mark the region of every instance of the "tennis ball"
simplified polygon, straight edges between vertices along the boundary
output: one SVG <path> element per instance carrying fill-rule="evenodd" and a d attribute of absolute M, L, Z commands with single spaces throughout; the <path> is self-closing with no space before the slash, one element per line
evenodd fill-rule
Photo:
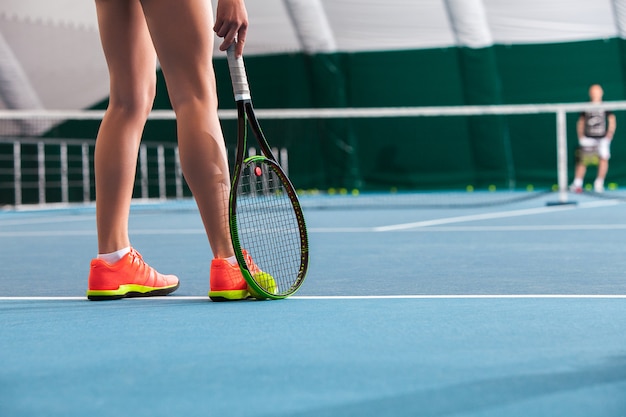
<path fill-rule="evenodd" d="M 526 188 L 527 192 L 528 190 L 529 192 L 534 190 L 534 186 L 532 184 L 528 184 Z"/>
<path fill-rule="evenodd" d="M 468 192 L 472 192 L 474 191 L 474 187 L 472 185 L 468 185 L 466 188 L 467 193 Z"/>
<path fill-rule="evenodd" d="M 496 186 L 494 185 L 489 185 L 488 190 L 490 192 L 495 192 L 496 190 Z"/>
<path fill-rule="evenodd" d="M 265 272 L 259 272 L 252 275 L 258 285 L 260 286 L 268 292 L 272 294 L 276 294 L 277 290 L 277 285 L 273 277 L 269 274 Z M 265 296 L 260 294 L 256 291 L 250 286 L 248 286 L 248 291 L 254 298 L 262 300 L 268 298 Z"/>

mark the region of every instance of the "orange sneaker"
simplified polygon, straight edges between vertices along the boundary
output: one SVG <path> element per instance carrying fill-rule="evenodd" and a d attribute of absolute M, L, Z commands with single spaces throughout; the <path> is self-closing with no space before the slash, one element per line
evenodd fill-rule
<path fill-rule="evenodd" d="M 166 295 L 176 290 L 179 286 L 179 279 L 173 275 L 164 275 L 147 265 L 139 253 L 132 247 L 130 252 L 114 264 L 109 264 L 98 258 L 91 260 L 87 294 L 88 299 L 96 301 L 103 300 L 110 300 L 131 297 L 162 296 Z"/>
<path fill-rule="evenodd" d="M 248 285 L 243 276 L 238 265 L 232 265 L 227 260 L 219 258 L 214 258 L 211 264 L 210 277 L 210 287 L 209 296 L 212 301 L 232 301 L 241 300 L 249 298 Z M 244 256 L 249 269 L 252 274 L 261 272 L 248 253 L 244 250 Z"/>

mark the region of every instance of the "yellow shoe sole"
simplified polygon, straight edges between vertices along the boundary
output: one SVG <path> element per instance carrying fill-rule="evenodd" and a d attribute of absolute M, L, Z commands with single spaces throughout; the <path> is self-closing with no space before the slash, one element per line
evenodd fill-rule
<path fill-rule="evenodd" d="M 220 302 L 225 301 L 233 301 L 244 300 L 249 298 L 249 294 L 247 290 L 233 290 L 215 291 L 211 291 L 208 293 L 209 297 L 212 301 Z"/>
<path fill-rule="evenodd" d="M 87 290 L 87 297 L 89 300 L 96 301 L 112 300 L 124 298 L 157 296 L 164 296 L 173 292 L 179 287 L 179 284 L 167 287 L 161 287 L 157 288 L 132 284 L 122 285 L 117 290 Z"/>

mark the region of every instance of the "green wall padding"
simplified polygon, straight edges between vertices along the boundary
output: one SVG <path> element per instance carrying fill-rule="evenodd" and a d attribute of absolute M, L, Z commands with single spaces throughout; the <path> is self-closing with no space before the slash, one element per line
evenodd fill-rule
<path fill-rule="evenodd" d="M 441 106 L 476 104 L 562 103 L 587 101 L 587 87 L 593 83 L 603 84 L 606 101 L 626 99 L 626 41 L 615 39 L 557 44 L 502 45 L 476 50 L 457 48 L 399 51 L 344 53 L 324 55 L 284 54 L 246 57 L 246 62 L 254 103 L 259 108 Z M 441 117 L 335 120 L 260 120 L 272 145 L 289 148 L 290 176 L 298 189 L 340 187 L 370 189 L 436 189 L 495 184 L 500 188 L 512 184 L 522 188 L 531 183 L 537 188 L 551 187 L 556 181 L 555 115 L 537 115 L 492 117 Z M 626 183 L 626 138 L 622 112 L 617 112 L 618 128 L 612 148 L 613 156 L 607 182 Z M 217 59 L 215 65 L 221 109 L 235 108 L 225 59 Z M 58 127 L 46 135 L 52 137 L 95 137 L 96 126 L 73 122 Z M 175 141 L 175 124 L 170 121 L 147 126 L 144 136 L 145 141 Z M 567 114 L 570 178 L 573 173 L 576 114 Z M 163 79 L 159 74 L 155 109 L 170 109 Z M 222 121 L 225 137 L 233 158 L 236 136 L 234 121 Z M 9 201 L 13 192 L 2 190 L 0 202 Z M 97 108 L 106 107 L 104 100 Z"/>
<path fill-rule="evenodd" d="M 625 98 L 621 40 L 612 39 L 561 44 L 497 46 L 480 50 L 451 48 L 411 51 L 347 53 L 337 54 L 343 65 L 347 82 L 347 107 L 438 106 L 445 105 L 550 103 L 587 101 L 587 87 L 594 82 L 605 86 L 605 100 L 621 100 Z M 456 188 L 471 184 L 480 187 L 493 184 L 499 188 L 513 185 L 521 189 L 532 183 L 536 188 L 547 188 L 556 183 L 556 120 L 553 114 L 546 115 L 465 117 L 361 120 L 343 121 L 356 136 L 359 171 L 364 188 L 382 188 L 399 187 L 415 189 Z M 287 124 L 282 121 L 263 121 L 274 126 L 277 138 L 283 132 L 291 153 L 291 175 L 301 188 L 317 188 L 350 186 L 327 165 L 335 163 L 324 155 L 322 144 L 329 134 L 324 122 L 298 121 Z M 301 106 L 293 106 L 293 86 L 278 87 L 274 82 L 266 93 L 272 102 L 266 106 L 264 92 L 254 94 L 257 107 L 333 107 L 333 101 L 320 102 L 309 95 L 310 89 L 301 88 Z M 276 70 L 282 75 L 284 61 L 275 56 L 248 58 L 249 75 L 255 92 L 257 83 L 272 77 Z M 618 111 L 618 131 L 612 148 L 614 157 L 607 181 L 626 183 L 626 170 L 617 162 L 626 149 L 620 138 L 620 115 Z M 570 170 L 573 171 L 573 155 L 577 140 L 574 127 L 577 115 L 568 115 L 568 141 L 570 148 Z M 218 82 L 230 89 L 225 64 L 217 61 Z M 302 76 L 300 82 L 312 84 L 310 72 L 294 67 Z M 316 158 L 322 158 L 324 162 L 311 163 Z M 333 169 L 346 169 L 338 163 Z M 297 145 L 293 146 L 293 138 L 298 136 Z"/>

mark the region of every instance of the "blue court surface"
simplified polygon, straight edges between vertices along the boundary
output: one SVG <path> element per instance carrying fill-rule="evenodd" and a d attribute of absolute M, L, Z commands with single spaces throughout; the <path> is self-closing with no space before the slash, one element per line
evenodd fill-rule
<path fill-rule="evenodd" d="M 578 204 L 547 206 L 554 194 L 515 203 L 482 207 L 393 207 L 304 209 L 310 231 L 311 263 L 307 281 L 296 295 L 286 300 L 213 303 L 207 297 L 211 252 L 193 201 L 133 204 L 131 219 L 131 241 L 149 263 L 164 273 L 176 273 L 181 279 L 181 289 L 167 297 L 89 303 L 85 297 L 89 260 L 97 253 L 94 207 L 0 211 L 0 384 L 0 416 L 431 416 L 626 416 L 626 203 L 583 195 L 572 197 Z"/>

